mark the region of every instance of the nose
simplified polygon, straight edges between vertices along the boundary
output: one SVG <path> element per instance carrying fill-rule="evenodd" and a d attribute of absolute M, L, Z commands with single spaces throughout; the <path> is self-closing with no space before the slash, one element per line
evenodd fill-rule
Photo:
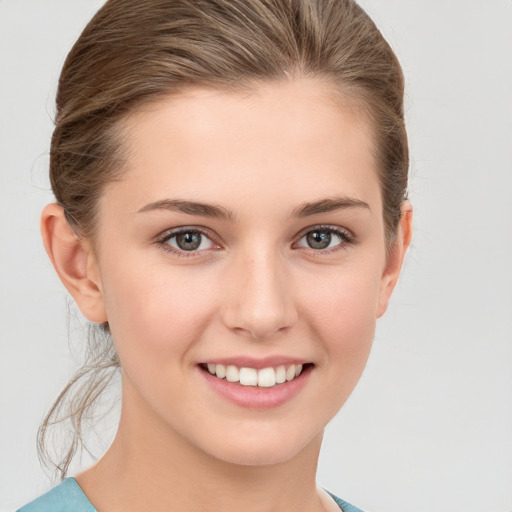
<path fill-rule="evenodd" d="M 286 331 L 296 323 L 298 314 L 294 303 L 293 290 L 293 282 L 285 263 L 276 255 L 261 253 L 240 258 L 235 267 L 230 269 L 227 285 L 227 298 L 223 312 L 223 320 L 227 327 L 249 337 L 259 340 L 265 340 L 280 332 Z"/>

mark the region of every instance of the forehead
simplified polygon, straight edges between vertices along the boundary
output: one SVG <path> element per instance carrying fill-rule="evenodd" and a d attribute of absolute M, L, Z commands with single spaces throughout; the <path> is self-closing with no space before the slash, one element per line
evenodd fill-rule
<path fill-rule="evenodd" d="M 122 128 L 128 166 L 125 180 L 138 195 L 129 201 L 157 200 L 155 194 L 196 196 L 205 193 L 215 194 L 217 202 L 257 194 L 298 202 L 304 201 L 304 194 L 326 197 L 340 193 L 353 196 L 375 192 L 379 188 L 371 129 L 366 119 L 348 98 L 344 98 L 325 82 L 311 79 L 298 79 L 264 84 L 237 92 L 197 87 L 161 99 L 139 109 L 124 120 Z"/>

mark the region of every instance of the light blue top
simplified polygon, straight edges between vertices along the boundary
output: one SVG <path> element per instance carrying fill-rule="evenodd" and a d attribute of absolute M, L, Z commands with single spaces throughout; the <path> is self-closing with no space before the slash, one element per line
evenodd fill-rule
<path fill-rule="evenodd" d="M 67 478 L 59 485 L 40 497 L 18 510 L 17 512 L 97 512 L 85 495 L 74 478 Z M 335 496 L 330 493 L 343 512 L 364 512 Z"/>
<path fill-rule="evenodd" d="M 66 478 L 63 482 L 43 495 L 21 508 L 16 512 L 97 512 L 85 495 L 74 478 Z"/>

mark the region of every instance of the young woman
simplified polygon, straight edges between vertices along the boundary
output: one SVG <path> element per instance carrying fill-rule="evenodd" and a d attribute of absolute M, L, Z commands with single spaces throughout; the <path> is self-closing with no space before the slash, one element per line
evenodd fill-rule
<path fill-rule="evenodd" d="M 81 433 L 79 427 L 103 385 L 106 367 L 120 368 L 122 379 L 122 413 L 115 441 L 98 463 L 20 510 L 24 511 L 196 511 L 209 509 L 258 511 L 291 510 L 298 512 L 359 510 L 316 486 L 315 473 L 324 428 L 350 395 L 365 365 L 373 339 L 376 319 L 384 313 L 411 237 L 411 208 L 406 199 L 408 152 L 403 116 L 403 76 L 394 54 L 368 16 L 352 0 L 192 0 L 109 0 L 90 22 L 68 56 L 58 85 L 56 126 L 52 140 L 50 170 L 56 202 L 44 208 L 41 225 L 45 247 L 57 273 L 86 318 L 107 336 L 108 343 L 92 370 L 89 388 L 70 413 L 77 427 L 75 443 L 59 466 L 64 477 Z M 74 387 L 72 382 L 54 406 L 41 430 L 41 443 Z"/>

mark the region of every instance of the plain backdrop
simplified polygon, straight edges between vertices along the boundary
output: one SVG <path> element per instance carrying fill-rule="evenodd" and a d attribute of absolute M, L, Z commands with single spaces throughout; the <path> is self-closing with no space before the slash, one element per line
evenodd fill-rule
<path fill-rule="evenodd" d="M 415 208 L 415 235 L 405 269 L 388 313 L 379 325 L 371 359 L 355 392 L 327 430 L 318 473 L 319 484 L 371 512 L 512 512 L 512 2 L 508 0 L 360 0 L 398 54 L 407 78 L 406 107 L 412 157 L 410 195 Z M 44 204 L 51 201 L 47 173 L 56 81 L 66 53 L 91 15 L 102 4 L 102 0 L 0 0 L 0 512 L 11 511 L 54 485 L 39 466 L 35 448 L 36 431 L 43 415 L 77 365 L 68 347 L 66 294 L 45 255 L 39 235 L 39 213 Z"/>

